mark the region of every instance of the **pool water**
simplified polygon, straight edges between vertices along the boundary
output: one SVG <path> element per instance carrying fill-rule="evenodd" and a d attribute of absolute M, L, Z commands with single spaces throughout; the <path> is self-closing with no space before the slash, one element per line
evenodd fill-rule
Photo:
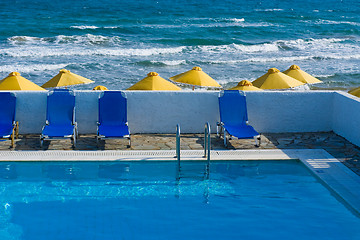
<path fill-rule="evenodd" d="M 172 239 L 360 239 L 360 218 L 353 213 L 326 188 L 299 161 L 222 161 L 211 163 L 210 180 L 203 180 L 205 166 L 203 162 L 183 162 L 181 180 L 175 181 L 176 171 L 175 162 L 6 162 L 0 164 L 0 239 Z"/>

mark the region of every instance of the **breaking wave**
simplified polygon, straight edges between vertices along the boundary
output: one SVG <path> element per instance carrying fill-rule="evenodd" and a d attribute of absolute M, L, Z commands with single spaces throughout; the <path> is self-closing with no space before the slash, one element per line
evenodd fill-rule
<path fill-rule="evenodd" d="M 360 54 L 354 54 L 360 51 L 360 46 L 351 42 L 352 40 L 348 38 L 297 39 L 293 40 L 279 40 L 272 42 L 255 44 L 239 43 L 235 43 L 224 45 L 204 45 L 186 46 L 170 47 L 167 45 L 149 45 L 134 46 L 122 45 L 120 37 L 115 36 L 109 37 L 98 35 L 87 34 L 79 36 L 69 36 L 61 35 L 49 38 L 42 38 L 27 36 L 15 36 L 8 38 L 11 47 L 0 49 L 0 56 L 21 57 L 33 57 L 38 58 L 60 56 L 142 56 L 191 54 L 193 56 L 199 55 L 201 59 L 208 54 L 227 54 L 226 57 L 231 59 L 224 62 L 231 63 L 231 61 L 250 62 L 284 61 L 291 60 L 301 60 L 312 59 L 316 60 L 327 59 L 360 59 Z M 153 60 L 149 64 L 170 66 L 186 64 L 185 60 Z M 277 54 L 272 57 L 267 56 L 266 53 L 275 53 L 288 52 L 289 56 L 284 57 L 283 54 Z M 244 54 L 247 60 L 231 60 Z M 217 64 L 215 60 L 212 64 Z"/>
<path fill-rule="evenodd" d="M 118 44 L 124 41 L 120 37 L 116 36 L 111 37 L 99 35 L 86 34 L 84 35 L 76 35 L 72 36 L 60 35 L 52 37 L 45 37 L 43 38 L 27 36 L 14 36 L 7 39 L 10 44 L 15 45 L 21 45 L 28 44 L 26 45 L 43 44 L 67 44 L 90 45 L 95 45 Z"/>
<path fill-rule="evenodd" d="M 360 23 L 358 22 L 343 21 L 339 21 L 325 20 L 319 20 L 315 22 L 315 24 L 324 25 L 333 25 L 346 24 L 356 26 L 360 26 Z"/>
<path fill-rule="evenodd" d="M 165 48 L 147 48 L 143 49 L 129 48 L 124 48 L 120 49 L 116 48 L 94 49 L 82 48 L 80 47 L 76 48 L 68 49 L 53 47 L 35 46 L 30 47 L 11 49 L 0 49 L 0 55 L 6 56 L 17 57 L 43 57 L 66 56 L 90 56 L 94 55 L 101 56 L 147 56 L 167 54 L 173 54 L 182 52 L 185 47 Z"/>
<path fill-rule="evenodd" d="M 13 72 L 27 73 L 41 71 L 57 70 L 63 68 L 65 68 L 69 65 L 67 64 L 28 64 L 30 65 L 22 64 L 20 65 L 18 64 L 14 65 L 1 65 L 0 68 L 0 72 L 8 73 Z"/>
<path fill-rule="evenodd" d="M 97 29 L 100 27 L 94 26 L 80 25 L 82 26 L 70 26 L 70 28 L 79 29 L 83 30 L 86 29 Z"/>
<path fill-rule="evenodd" d="M 136 62 L 137 65 L 148 66 L 175 66 L 188 64 L 186 60 L 176 60 L 162 61 L 158 61 L 152 60 L 150 61 L 142 61 Z"/>

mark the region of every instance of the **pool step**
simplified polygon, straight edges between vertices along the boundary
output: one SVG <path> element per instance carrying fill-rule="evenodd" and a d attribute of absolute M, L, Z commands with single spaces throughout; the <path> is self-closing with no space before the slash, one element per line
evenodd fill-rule
<path fill-rule="evenodd" d="M 197 162 L 191 161 L 182 161 L 181 163 L 181 167 L 179 173 L 179 179 L 188 179 L 201 180 L 205 180 L 207 179 L 206 168 L 206 161 Z"/>

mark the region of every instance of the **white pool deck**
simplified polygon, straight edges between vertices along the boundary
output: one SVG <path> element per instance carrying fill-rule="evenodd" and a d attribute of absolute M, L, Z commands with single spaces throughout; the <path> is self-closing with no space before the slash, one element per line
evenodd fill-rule
<path fill-rule="evenodd" d="M 333 191 L 349 205 L 354 210 L 360 214 L 360 177 L 323 149 L 272 149 L 266 150 L 263 149 L 259 150 L 211 150 L 211 161 L 234 160 L 285 160 L 298 159 L 308 167 L 314 175 L 324 182 L 327 187 Z M 94 151 L 70 151 L 49 150 L 45 151 L 0 151 L 0 162 L 10 161 L 176 161 L 175 151 L 173 150 L 123 151 L 116 150 Z M 181 150 L 181 161 L 206 161 L 203 150 Z"/>

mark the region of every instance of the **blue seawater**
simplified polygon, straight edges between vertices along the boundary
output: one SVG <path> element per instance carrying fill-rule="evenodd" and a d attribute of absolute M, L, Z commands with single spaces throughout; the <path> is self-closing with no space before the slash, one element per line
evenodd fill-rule
<path fill-rule="evenodd" d="M 299 65 L 302 69 L 324 81 L 315 87 L 322 89 L 348 89 L 360 85 L 360 2 L 356 0 L 301 0 L 296 2 L 287 0 L 254 1 L 236 0 L 209 0 L 205 1 L 185 0 L 150 0 L 136 1 L 114 0 L 0 0 L 0 79 L 4 78 L 12 71 L 18 71 L 25 77 L 39 84 L 45 83 L 61 69 L 65 68 L 95 81 L 92 85 L 77 86 L 81 89 L 90 89 L 97 85 L 104 85 L 111 89 L 125 89 L 145 77 L 148 72 L 157 71 L 164 79 L 191 69 L 194 65 L 200 67 L 225 87 L 231 87 L 244 79 L 253 80 L 262 75 L 273 66 L 283 71 L 293 64 Z"/>

